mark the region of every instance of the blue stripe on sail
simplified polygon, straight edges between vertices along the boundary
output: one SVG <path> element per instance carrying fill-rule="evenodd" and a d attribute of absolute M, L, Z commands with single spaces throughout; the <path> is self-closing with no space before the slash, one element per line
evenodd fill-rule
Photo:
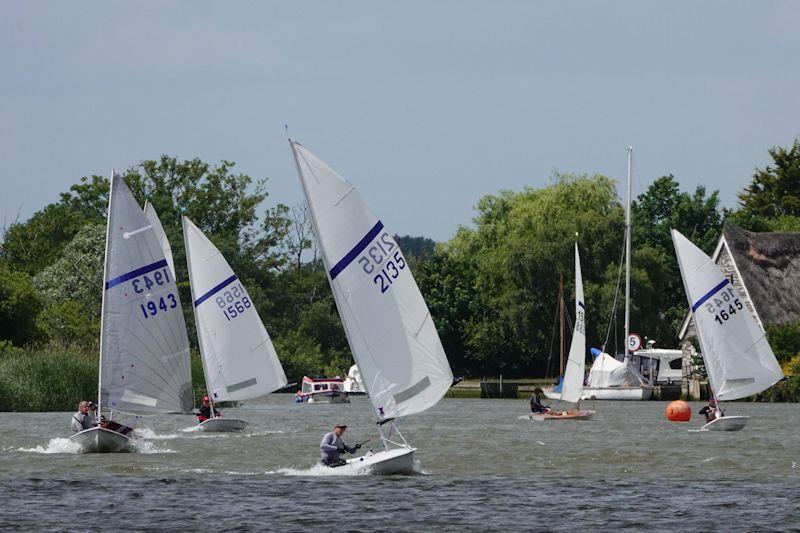
<path fill-rule="evenodd" d="M 165 259 L 155 263 L 142 267 L 107 281 L 105 285 L 105 291 L 115 286 L 137 277 L 158 269 L 167 266 L 167 261 Z"/>
<path fill-rule="evenodd" d="M 586 309 L 584 303 L 579 301 L 578 304 L 580 307 L 584 309 L 585 312 Z"/>
<path fill-rule="evenodd" d="M 193 306 L 198 307 L 202 303 L 208 299 L 228 285 L 237 279 L 236 274 L 233 275 L 214 287 L 195 301 Z"/>
<path fill-rule="evenodd" d="M 703 304 L 703 303 L 710 298 L 721 289 L 725 286 L 730 283 L 730 280 L 726 278 L 726 279 L 713 288 L 696 302 L 692 307 L 692 312 L 695 312 L 697 308 Z"/>
<path fill-rule="evenodd" d="M 384 227 L 381 221 L 378 221 L 374 227 L 330 270 L 331 280 L 335 279 L 370 243 Z"/>

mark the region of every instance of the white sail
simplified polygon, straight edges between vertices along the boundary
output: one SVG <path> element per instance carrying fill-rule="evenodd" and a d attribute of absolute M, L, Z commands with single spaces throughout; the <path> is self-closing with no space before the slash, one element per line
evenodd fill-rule
<path fill-rule="evenodd" d="M 300 144 L 291 141 L 300 179 L 312 216 L 323 259 L 338 309 L 355 359 L 376 416 L 379 421 L 423 411 L 436 404 L 452 384 L 452 373 L 437 332 L 427 307 L 400 249 L 392 235 L 370 210 L 355 187 L 337 174 Z"/>
<path fill-rule="evenodd" d="M 109 204 L 102 314 L 100 376 L 100 401 L 102 406 L 117 411 L 138 415 L 174 412 L 188 412 L 192 406 L 189 352 L 189 346 L 178 289 L 152 225 L 145 215 L 121 177 L 115 174 L 112 178 Z"/>
<path fill-rule="evenodd" d="M 287 380 L 269 335 L 253 304 L 247 291 L 217 248 L 185 215 L 182 219 L 185 247 L 199 344 L 204 366 L 208 388 L 215 402 L 220 401 L 246 400 L 267 394 L 285 386 Z"/>
<path fill-rule="evenodd" d="M 676 230 L 672 230 L 672 236 L 688 301 L 691 308 L 712 390 L 718 400 L 733 400 L 750 396 L 761 392 L 783 378 L 783 374 L 763 332 L 756 323 L 740 295 L 711 258 Z"/>
<path fill-rule="evenodd" d="M 577 403 L 582 395 L 585 364 L 586 350 L 585 321 L 585 312 L 584 295 L 579 253 L 576 242 L 575 247 L 575 322 L 573 330 L 573 334 L 563 381 L 561 399 L 566 402 Z"/>
<path fill-rule="evenodd" d="M 145 215 L 151 223 L 156 236 L 160 244 L 166 260 L 174 279 L 175 273 L 173 254 L 167 237 L 160 220 L 155 210 L 150 203 L 146 201 L 145 203 L 144 210 Z"/>

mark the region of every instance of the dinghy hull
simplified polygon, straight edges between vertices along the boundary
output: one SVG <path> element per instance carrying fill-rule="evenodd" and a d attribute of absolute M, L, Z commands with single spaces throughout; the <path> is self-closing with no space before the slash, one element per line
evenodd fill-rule
<path fill-rule="evenodd" d="M 212 418 L 214 419 L 209 419 L 199 424 L 200 431 L 207 432 L 236 432 L 244 430 L 249 423 L 239 419 L 231 418 Z"/>
<path fill-rule="evenodd" d="M 130 453 L 135 451 L 135 446 L 130 438 L 114 431 L 99 427 L 94 427 L 77 433 L 70 438 L 70 440 L 80 445 L 80 453 Z"/>
<path fill-rule="evenodd" d="M 593 410 L 579 410 L 579 411 L 556 413 L 537 413 L 529 415 L 530 419 L 534 421 L 567 420 L 585 420 L 590 418 L 597 412 Z"/>
<path fill-rule="evenodd" d="M 739 431 L 745 427 L 750 417 L 748 416 L 725 416 L 720 418 L 719 418 L 712 421 L 703 426 L 700 431 Z"/>
<path fill-rule="evenodd" d="M 345 465 L 334 467 L 337 473 L 344 475 L 356 473 L 363 473 L 377 475 L 408 475 L 413 473 L 414 469 L 414 454 L 417 449 L 411 448 L 395 448 L 388 450 L 384 450 L 376 452 L 369 452 L 362 456 L 347 460 Z"/>

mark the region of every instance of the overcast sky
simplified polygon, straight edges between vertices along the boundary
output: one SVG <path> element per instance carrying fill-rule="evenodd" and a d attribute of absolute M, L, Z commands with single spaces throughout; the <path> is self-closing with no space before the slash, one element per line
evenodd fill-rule
<path fill-rule="evenodd" d="M 635 146 L 635 194 L 660 175 L 674 173 L 685 190 L 700 184 L 720 190 L 723 204 L 731 207 L 756 168 L 769 163 L 768 147 L 790 144 L 800 131 L 800 2 L 673 2 L 329 1 L 234 2 L 4 1 L 0 4 L 0 215 L 10 222 L 19 214 L 25 219 L 85 175 L 102 174 L 165 154 L 208 161 L 233 160 L 241 172 L 268 179 L 269 203 L 300 203 L 302 196 L 283 128 L 361 189 L 378 216 L 393 232 L 448 239 L 460 224 L 470 224 L 475 202 L 484 194 L 547 184 L 553 171 L 600 173 L 624 179 L 626 147 Z"/>

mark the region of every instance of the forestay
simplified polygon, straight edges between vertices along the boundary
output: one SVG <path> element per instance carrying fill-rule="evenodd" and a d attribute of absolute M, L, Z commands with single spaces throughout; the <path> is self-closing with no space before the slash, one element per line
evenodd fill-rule
<path fill-rule="evenodd" d="M 163 252 L 173 278 L 175 277 L 175 270 L 172 250 L 161 222 L 155 210 L 149 202 L 145 202 L 144 211 L 145 215 L 153 226 L 153 229 Z"/>
<path fill-rule="evenodd" d="M 783 374 L 764 334 L 745 305 L 745 301 L 711 258 L 677 231 L 672 229 L 672 236 L 688 301 L 694 318 L 711 387 L 718 400 L 733 400 L 750 396 L 761 392 L 783 378 Z"/>
<path fill-rule="evenodd" d="M 247 291 L 223 256 L 213 244 L 186 216 L 182 217 L 185 247 L 199 343 L 205 371 L 207 384 L 214 401 L 229 401 L 249 399 L 270 393 L 287 385 L 287 380 L 269 335 L 253 304 Z"/>
<path fill-rule="evenodd" d="M 563 382 L 561 399 L 566 402 L 577 403 L 581 397 L 583 385 L 586 351 L 585 320 L 585 312 L 584 295 L 579 253 L 576 242 L 575 247 L 575 323 Z"/>
<path fill-rule="evenodd" d="M 115 174 L 112 178 L 108 217 L 102 313 L 100 374 L 101 405 L 110 409 L 136 415 L 175 412 L 188 412 L 192 406 L 190 374 L 189 345 L 178 290 L 151 222 L 146 217 L 121 177 Z"/>
<path fill-rule="evenodd" d="M 359 368 L 378 421 L 420 412 L 436 404 L 452 384 L 452 373 L 432 318 L 400 249 L 392 235 L 369 209 L 357 190 L 299 143 L 291 141 L 299 175 L 311 213 L 334 297 L 354 356 Z"/>

